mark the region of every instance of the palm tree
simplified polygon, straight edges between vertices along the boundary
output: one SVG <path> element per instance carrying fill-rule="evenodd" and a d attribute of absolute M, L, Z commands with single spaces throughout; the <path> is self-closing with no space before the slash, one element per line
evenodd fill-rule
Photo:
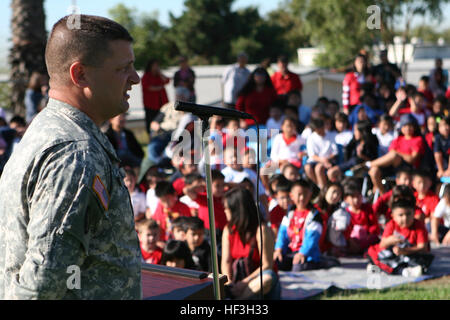
<path fill-rule="evenodd" d="M 12 15 L 11 22 L 11 27 L 12 35 L 11 39 L 12 45 L 9 56 L 11 88 L 11 92 L 10 96 L 11 102 L 11 111 L 16 114 L 24 115 L 24 95 L 28 82 L 30 76 L 33 71 L 46 72 L 45 61 L 45 48 L 47 35 L 45 25 L 44 0 L 11 0 Z"/>

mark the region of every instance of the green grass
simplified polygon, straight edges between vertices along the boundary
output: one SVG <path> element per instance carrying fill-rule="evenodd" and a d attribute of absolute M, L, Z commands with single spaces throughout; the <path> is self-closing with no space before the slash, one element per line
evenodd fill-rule
<path fill-rule="evenodd" d="M 450 300 L 450 276 L 415 283 L 407 284 L 391 288 L 380 290 L 359 289 L 357 290 L 343 290 L 333 287 L 321 294 L 311 298 L 311 300 Z"/>

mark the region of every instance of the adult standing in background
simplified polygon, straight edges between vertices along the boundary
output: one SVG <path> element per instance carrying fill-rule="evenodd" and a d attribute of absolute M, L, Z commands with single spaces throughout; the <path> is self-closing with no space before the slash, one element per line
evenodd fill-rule
<path fill-rule="evenodd" d="M 179 56 L 179 61 L 180 69 L 175 73 L 173 82 L 175 89 L 180 86 L 188 89 L 190 93 L 189 98 L 187 102 L 196 103 L 196 95 L 194 85 L 196 76 L 194 71 L 190 67 L 188 63 L 187 57 L 183 56 Z"/>
<path fill-rule="evenodd" d="M 43 100 L 47 94 L 48 84 L 48 76 L 38 72 L 32 72 L 28 85 L 28 87 L 25 92 L 25 96 L 24 101 L 26 112 L 26 119 L 27 123 L 30 123 L 34 117 L 39 111 L 41 104 Z"/>
<path fill-rule="evenodd" d="M 238 98 L 236 104 L 236 109 L 251 114 L 259 124 L 265 124 L 269 118 L 269 111 L 270 107 L 277 97 L 277 95 L 267 72 L 264 68 L 258 67 L 251 74 L 247 82 L 238 94 Z M 252 120 L 246 119 L 245 121 L 249 127 L 254 124 Z"/>
<path fill-rule="evenodd" d="M 162 74 L 159 65 L 158 61 L 155 59 L 150 59 L 146 67 L 142 80 L 143 100 L 144 104 L 145 116 L 145 121 L 147 133 L 150 135 L 150 125 L 154 118 L 158 115 L 160 110 L 162 106 L 168 102 L 167 94 L 165 89 L 165 85 L 171 81 L 167 77 Z"/>
<path fill-rule="evenodd" d="M 222 76 L 222 85 L 223 103 L 224 107 L 235 108 L 235 106 L 239 92 L 247 82 L 250 75 L 250 70 L 246 67 L 248 60 L 248 56 L 244 53 L 240 53 L 237 58 L 237 63 L 230 66 L 225 70 Z"/>
<path fill-rule="evenodd" d="M 295 90 L 302 91 L 303 85 L 299 75 L 289 70 L 288 65 L 288 58 L 283 55 L 278 57 L 277 63 L 278 69 L 271 77 L 272 82 L 275 89 L 278 95 L 285 95 L 289 92 Z"/>
<path fill-rule="evenodd" d="M 35 117 L 7 164 L 0 180 L 0 299 L 142 299 L 141 268 L 141 255 L 138 238 L 134 226 L 134 216 L 128 191 L 124 183 L 124 171 L 119 169 L 119 160 L 110 142 L 100 130 L 101 123 L 129 109 L 128 91 L 141 80 L 134 67 L 133 39 L 125 28 L 111 20 L 96 16 L 80 15 L 80 28 L 70 28 L 70 15 L 60 19 L 54 26 L 47 42 L 45 57 L 50 79 L 49 101 L 47 107 Z"/>

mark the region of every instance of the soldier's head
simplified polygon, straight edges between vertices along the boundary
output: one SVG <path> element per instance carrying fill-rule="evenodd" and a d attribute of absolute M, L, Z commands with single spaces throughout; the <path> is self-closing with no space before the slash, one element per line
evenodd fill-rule
<path fill-rule="evenodd" d="M 129 107 L 127 91 L 131 90 L 132 85 L 139 83 L 140 79 L 134 67 L 134 54 L 132 46 L 133 39 L 127 30 L 119 24 L 107 18 L 85 15 L 67 16 L 59 20 L 53 27 L 47 43 L 45 57 L 50 80 L 50 97 L 68 103 L 84 112 L 98 124 L 126 111 Z"/>

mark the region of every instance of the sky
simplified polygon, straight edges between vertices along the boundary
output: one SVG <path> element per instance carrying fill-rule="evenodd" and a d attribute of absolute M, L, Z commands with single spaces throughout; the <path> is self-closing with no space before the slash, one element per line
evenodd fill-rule
<path fill-rule="evenodd" d="M 44 0 L 46 16 L 46 22 L 47 30 L 50 30 L 54 23 L 62 17 L 70 13 L 71 6 L 75 2 L 80 9 L 81 13 L 104 16 L 108 16 L 108 10 L 120 3 L 122 3 L 129 7 L 135 8 L 139 12 L 152 12 L 156 10 L 159 12 L 159 22 L 165 25 L 169 26 L 169 12 L 176 16 L 181 16 L 184 6 L 184 0 Z M 10 26 L 11 10 L 10 6 L 11 0 L 0 0 L 0 68 L 7 65 L 6 59 L 10 45 L 9 39 L 10 37 Z M 258 6 L 261 16 L 272 10 L 277 8 L 279 4 L 282 0 L 236 0 L 232 9 L 236 9 L 249 6 Z M 450 5 L 446 5 L 444 9 L 444 17 L 450 17 Z M 450 26 L 450 20 L 444 20 L 440 27 Z M 422 19 L 415 19 L 420 23 Z"/>

